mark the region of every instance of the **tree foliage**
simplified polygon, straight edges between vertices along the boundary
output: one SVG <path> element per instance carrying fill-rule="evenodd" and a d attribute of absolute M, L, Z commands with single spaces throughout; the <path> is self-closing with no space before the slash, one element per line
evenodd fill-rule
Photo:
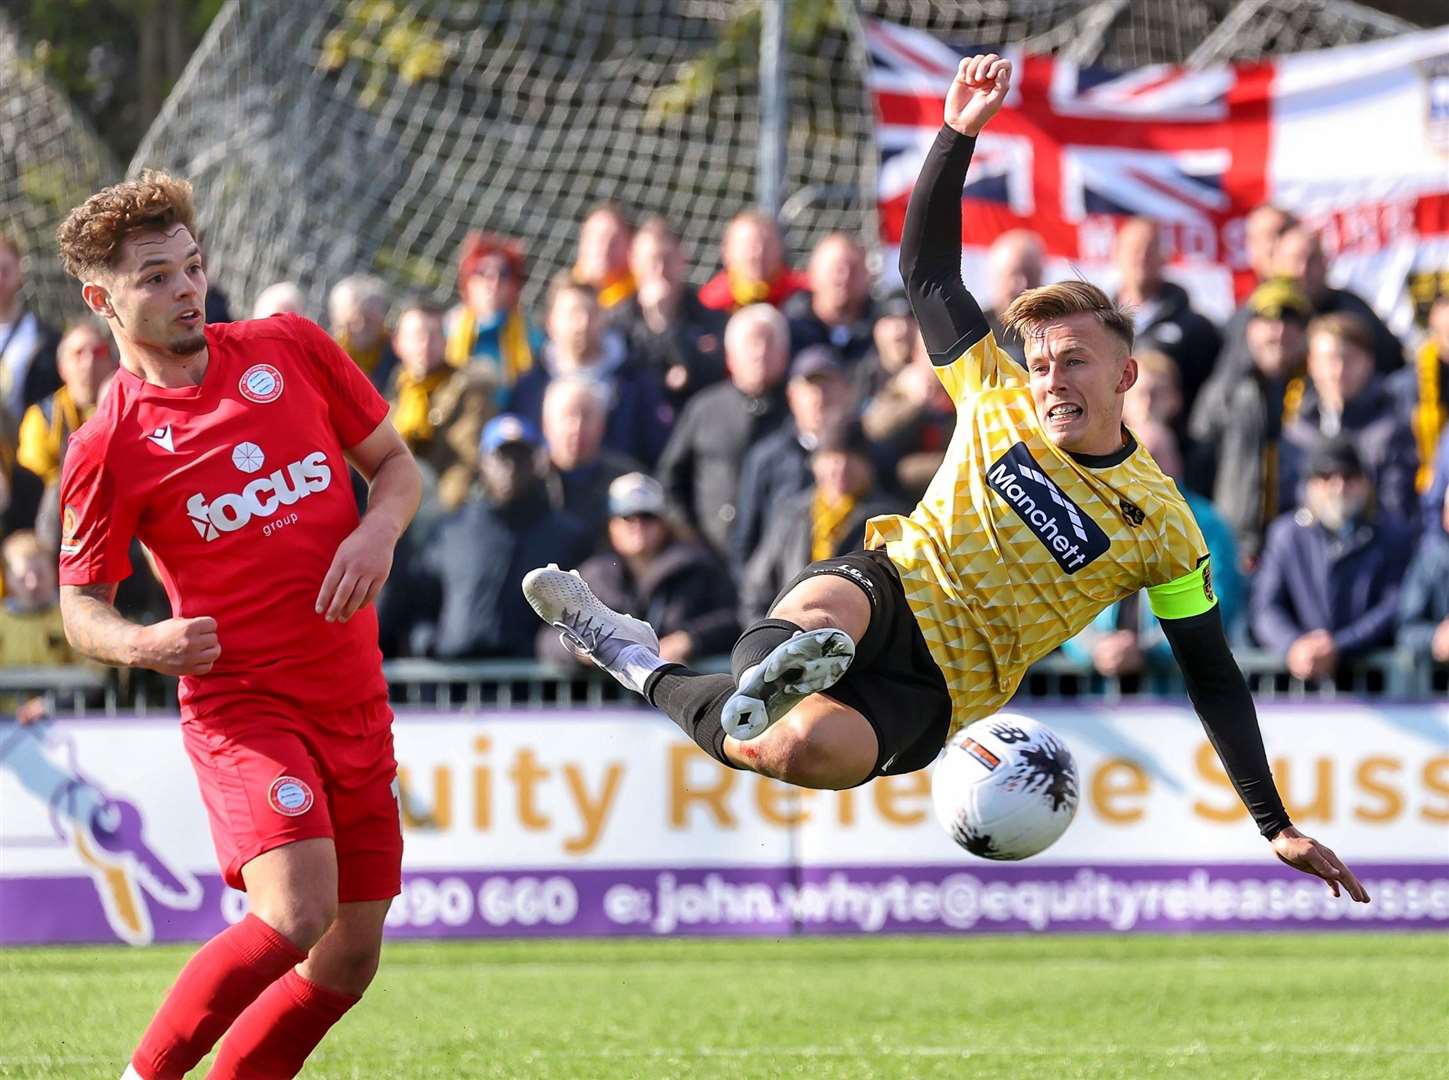
<path fill-rule="evenodd" d="M 0 6 L 19 30 L 36 64 L 71 98 L 121 160 L 128 160 L 164 101 L 190 55 L 225 0 L 0 0 Z"/>
<path fill-rule="evenodd" d="M 660 123 L 669 115 L 687 110 L 710 96 L 718 83 L 728 77 L 753 77 L 758 62 L 763 17 L 760 0 L 753 0 L 721 28 L 718 45 L 683 67 L 676 81 L 655 91 L 649 103 L 651 123 Z M 794 0 L 787 11 L 786 30 L 788 49 L 794 55 L 807 55 L 818 46 L 822 35 L 845 24 L 846 13 L 843 9 L 848 0 Z"/>

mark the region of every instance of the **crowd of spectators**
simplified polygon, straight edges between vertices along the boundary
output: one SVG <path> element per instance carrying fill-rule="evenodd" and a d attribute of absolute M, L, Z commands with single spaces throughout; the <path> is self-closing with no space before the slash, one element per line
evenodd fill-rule
<path fill-rule="evenodd" d="M 530 269 L 526 251 L 509 238 L 470 233 L 459 252 L 456 297 L 450 306 L 393 294 L 380 278 L 358 273 L 334 284 L 324 325 L 391 404 L 390 418 L 425 471 L 425 500 L 379 603 L 383 651 L 393 657 L 540 659 L 565 668 L 577 662 L 527 610 L 519 586 L 525 571 L 549 561 L 578 570 L 605 601 L 654 623 L 666 657 L 682 660 L 726 653 L 740 627 L 763 615 L 780 588 L 809 561 L 858 547 L 871 515 L 908 511 L 925 490 L 952 436 L 956 413 L 934 374 L 904 296 L 876 289 L 859 239 L 835 232 L 817 241 L 803 270 L 789 266 L 776 223 L 756 211 L 740 212 L 722 232 L 719 267 L 689 267 L 670 224 L 603 203 L 580 222 L 574 266 L 550 279 L 531 308 L 521 302 Z M 1413 341 L 1399 341 L 1362 297 L 1329 285 L 1330 265 L 1317 235 L 1289 214 L 1265 205 L 1246 219 L 1245 243 L 1258 284 L 1222 326 L 1202 315 L 1167 268 L 1159 226 L 1141 217 L 1121 224 L 1112 249 L 1117 298 L 1135 311 L 1139 378 L 1124 407 L 1127 426 L 1182 489 L 1210 547 L 1221 608 L 1238 642 L 1270 651 L 1299 679 L 1332 679 L 1357 656 L 1392 645 L 1449 664 L 1449 293 L 1435 298 Z M 20 248 L 0 234 L 0 524 L 5 562 L 0 607 L 0 665 L 70 661 L 55 611 L 56 488 L 69 435 L 93 413 L 118 362 L 104 325 L 84 320 L 55 330 L 23 306 Z M 1167 679 L 1172 654 L 1140 596 L 1107 609 L 1063 650 L 1106 678 Z M 994 326 L 1015 295 L 1042 283 L 1043 243 L 1033 232 L 1004 233 L 989 252 L 987 280 L 971 283 Z M 139 556 L 119 602 L 132 618 L 161 617 L 166 601 Z M 301 289 L 281 281 L 256 296 L 251 317 L 306 309 Z M 217 292 L 208 316 L 229 317 Z M 997 333 L 1019 361 L 1023 345 Z"/>

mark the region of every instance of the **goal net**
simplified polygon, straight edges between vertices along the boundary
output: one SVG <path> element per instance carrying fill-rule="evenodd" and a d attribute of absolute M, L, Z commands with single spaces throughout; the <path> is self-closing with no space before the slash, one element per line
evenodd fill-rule
<path fill-rule="evenodd" d="M 24 253 L 25 302 L 55 324 L 84 311 L 75 283 L 64 274 L 55 252 L 54 231 L 66 212 L 99 187 L 120 177 L 120 165 L 66 98 L 41 75 L 13 26 L 0 13 L 0 231 L 17 238 Z"/>
<path fill-rule="evenodd" d="M 593 203 L 613 199 L 634 215 L 661 214 L 680 231 L 697 279 L 714 271 L 723 223 L 754 200 L 760 117 L 758 63 L 761 0 L 317 0 L 249 0 L 224 7 L 131 164 L 176 170 L 196 183 L 213 276 L 244 313 L 262 287 L 283 278 L 299 282 L 319 316 L 328 286 L 349 272 L 377 272 L 398 289 L 446 299 L 453 293 L 457 246 L 469 228 L 518 237 L 531 258 L 530 301 L 551 272 L 570 265 L 580 220 Z M 970 4 L 932 0 L 791 0 L 787 16 L 790 62 L 786 222 L 788 243 L 797 265 L 820 234 L 841 227 L 874 239 L 872 118 L 863 80 L 862 18 L 880 18 L 924 29 L 961 42 L 1013 43 L 1116 67 L 1158 62 L 1206 62 L 1366 40 L 1410 29 L 1407 24 L 1339 0 L 979 0 Z"/>

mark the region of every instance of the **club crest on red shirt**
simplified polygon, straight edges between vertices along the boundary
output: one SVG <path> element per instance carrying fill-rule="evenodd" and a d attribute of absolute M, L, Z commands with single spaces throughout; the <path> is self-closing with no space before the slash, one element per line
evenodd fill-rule
<path fill-rule="evenodd" d="M 79 553 L 81 547 L 77 541 L 77 536 L 80 527 L 78 514 L 74 506 L 67 504 L 63 506 L 62 519 L 62 533 L 60 547 L 60 553 L 70 555 Z"/>
<path fill-rule="evenodd" d="M 283 380 L 280 372 L 270 364 L 254 364 L 243 373 L 239 382 L 239 390 L 244 397 L 255 403 L 270 403 L 280 397 L 283 389 Z"/>

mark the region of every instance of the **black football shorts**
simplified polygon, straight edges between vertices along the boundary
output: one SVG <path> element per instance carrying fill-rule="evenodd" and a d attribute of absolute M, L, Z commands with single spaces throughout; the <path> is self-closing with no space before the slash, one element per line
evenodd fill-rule
<path fill-rule="evenodd" d="M 823 694 L 860 712 L 875 729 L 880 750 L 872 776 L 905 774 L 923 768 L 934 760 L 944 743 L 949 730 L 952 706 L 945 678 L 933 658 L 906 599 L 898 571 L 884 550 L 865 550 L 811 563 L 781 590 L 781 597 L 802 580 L 822 574 L 844 577 L 859 586 L 870 599 L 872 615 L 866 633 L 856 645 L 856 656 L 844 677 Z"/>

